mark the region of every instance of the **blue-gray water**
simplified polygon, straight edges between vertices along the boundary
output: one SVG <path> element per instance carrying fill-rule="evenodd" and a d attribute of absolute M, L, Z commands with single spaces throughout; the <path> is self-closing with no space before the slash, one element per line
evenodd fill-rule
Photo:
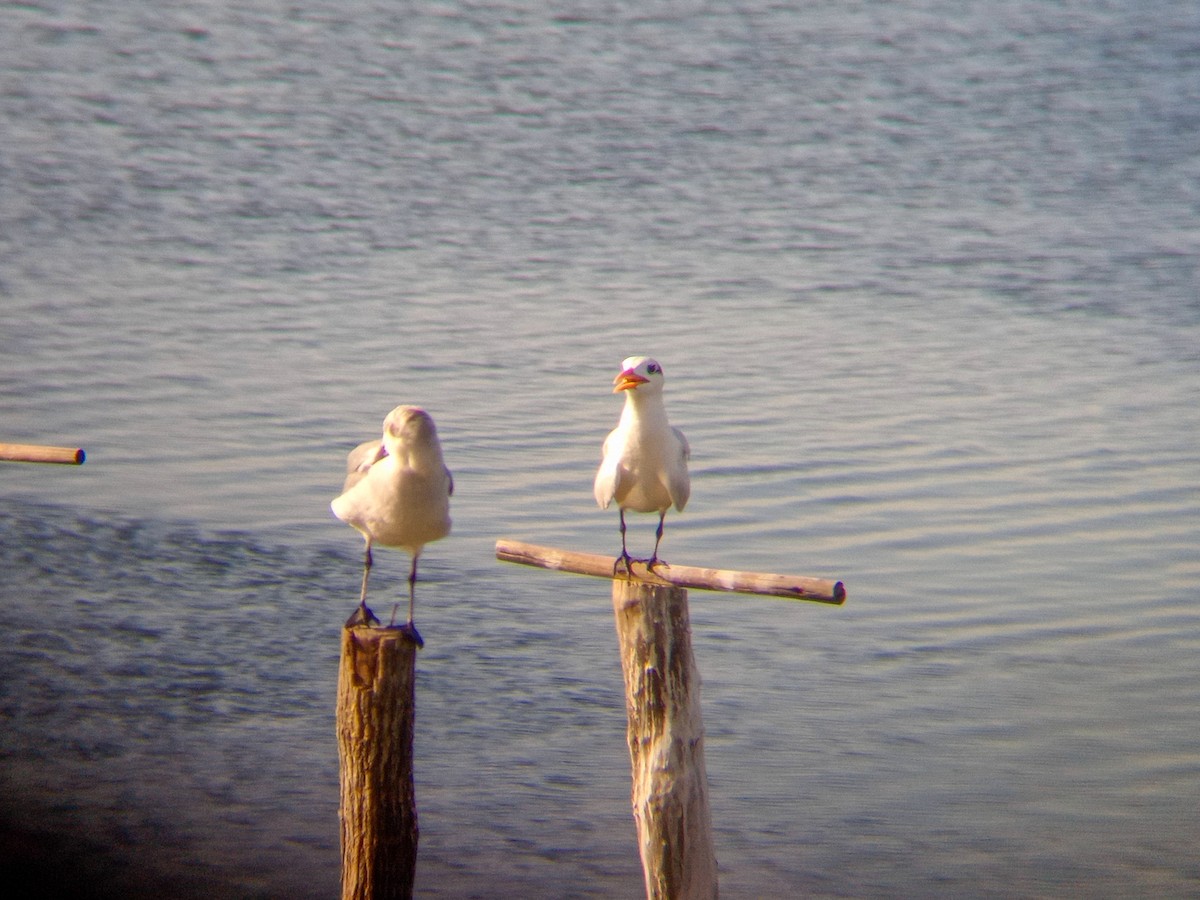
<path fill-rule="evenodd" d="M 323 898 L 338 893 L 337 757 L 332 723 L 339 626 L 356 602 L 362 541 L 328 512 L 348 452 L 399 402 L 423 404 L 437 419 L 455 481 L 455 532 L 422 559 L 416 779 L 422 826 L 417 891 L 423 897 L 638 896 L 621 682 L 606 584 L 494 562 L 498 536 L 615 553 L 616 514 L 595 509 L 589 490 L 602 439 L 620 411 L 609 382 L 621 357 L 648 351 L 665 363 L 669 412 L 693 444 L 693 501 L 667 522 L 666 560 L 843 578 L 851 599 L 841 608 L 692 592 L 721 887 L 725 896 L 1196 896 L 1200 882 L 1200 138 L 1200 9 L 1192 0 L 935 2 L 549 4 L 191 3 L 183 6 L 110 1 L 0 6 L 0 440 L 85 447 L 80 469 L 0 463 L 0 811 L 13 829 L 39 832 L 94 886 L 189 896 Z M 372 584 L 377 609 L 403 594 L 404 556 L 381 550 Z M 654 522 L 635 520 L 633 550 L 648 553 Z"/>

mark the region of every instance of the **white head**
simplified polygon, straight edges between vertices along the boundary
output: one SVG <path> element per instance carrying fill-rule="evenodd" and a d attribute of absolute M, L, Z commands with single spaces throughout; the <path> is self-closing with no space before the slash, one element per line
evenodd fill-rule
<path fill-rule="evenodd" d="M 440 458 L 441 450 L 435 425 L 431 416 L 420 407 L 401 405 L 393 409 L 384 419 L 382 442 L 388 454 L 397 457 L 435 454 Z"/>
<path fill-rule="evenodd" d="M 642 394 L 661 394 L 664 382 L 664 374 L 661 366 L 655 359 L 648 357 L 635 356 L 626 358 L 621 365 L 622 370 L 614 379 L 614 392 L 632 391 L 631 396 Z"/>

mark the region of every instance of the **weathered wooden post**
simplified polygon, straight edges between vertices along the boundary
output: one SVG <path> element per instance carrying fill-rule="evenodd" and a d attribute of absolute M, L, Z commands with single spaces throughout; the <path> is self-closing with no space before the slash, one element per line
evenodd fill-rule
<path fill-rule="evenodd" d="M 343 628 L 338 684 L 336 721 L 341 777 L 342 900 L 390 900 L 412 897 L 419 834 L 413 777 L 416 642 L 399 627 L 372 627 L 357 625 Z"/>
<path fill-rule="evenodd" d="M 503 540 L 496 544 L 497 559 L 531 566 L 613 579 L 612 598 L 626 692 L 627 736 L 632 768 L 632 802 L 648 900 L 689 900 L 718 896 L 717 867 L 709 807 L 698 674 L 692 649 L 686 587 L 758 594 L 841 605 L 847 596 L 842 582 L 799 576 L 777 575 L 660 564 L 653 573 L 640 564 L 626 577 L 614 577 L 615 558 Z"/>
<path fill-rule="evenodd" d="M 698 674 L 692 649 L 686 589 L 614 579 L 612 595 L 625 686 L 628 723 L 627 736 L 632 772 L 631 798 L 648 898 L 713 898 L 717 896 L 717 868 L 708 797 Z"/>

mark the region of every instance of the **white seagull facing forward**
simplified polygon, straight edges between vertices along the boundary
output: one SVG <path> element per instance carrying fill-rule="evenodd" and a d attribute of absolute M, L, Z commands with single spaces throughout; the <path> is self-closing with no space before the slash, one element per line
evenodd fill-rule
<path fill-rule="evenodd" d="M 417 561 L 425 544 L 442 538 L 450 533 L 449 498 L 453 491 L 453 479 L 445 464 L 433 418 L 419 407 L 399 405 L 384 419 L 382 439 L 362 443 L 348 454 L 347 474 L 342 493 L 330 505 L 337 518 L 359 530 L 366 541 L 360 607 L 346 624 L 369 624 L 377 621 L 366 604 L 367 582 L 372 562 L 372 544 L 405 549 L 411 556 L 409 583 L 409 614 L 406 629 L 420 645 L 422 641 L 413 624 Z M 394 622 L 398 603 L 391 618 Z"/>
<path fill-rule="evenodd" d="M 663 399 L 664 373 L 658 362 L 648 357 L 629 357 L 622 362 L 621 371 L 614 380 L 614 393 L 625 392 L 625 401 L 619 423 L 604 441 L 601 463 L 594 482 L 594 495 L 600 507 L 606 510 L 615 499 L 619 509 L 622 551 L 614 570 L 623 562 L 628 572 L 631 560 L 626 547 L 625 511 L 656 512 L 660 515 L 654 551 L 646 566 L 651 570 L 658 564 L 658 550 L 662 537 L 666 512 L 672 505 L 682 512 L 690 496 L 690 481 L 687 465 L 690 449 L 684 434 L 669 423 Z"/>

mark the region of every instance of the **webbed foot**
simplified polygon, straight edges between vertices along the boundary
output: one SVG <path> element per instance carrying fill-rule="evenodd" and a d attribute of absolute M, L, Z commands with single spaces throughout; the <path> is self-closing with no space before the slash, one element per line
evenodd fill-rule
<path fill-rule="evenodd" d="M 364 602 L 359 604 L 355 609 L 354 613 L 346 620 L 345 627 L 348 628 L 359 626 L 369 626 L 381 624 L 379 620 Z"/>
<path fill-rule="evenodd" d="M 412 621 L 408 621 L 404 625 L 398 626 L 388 626 L 391 627 L 398 627 L 398 630 L 411 640 L 419 648 L 424 648 L 424 641 Z"/>

